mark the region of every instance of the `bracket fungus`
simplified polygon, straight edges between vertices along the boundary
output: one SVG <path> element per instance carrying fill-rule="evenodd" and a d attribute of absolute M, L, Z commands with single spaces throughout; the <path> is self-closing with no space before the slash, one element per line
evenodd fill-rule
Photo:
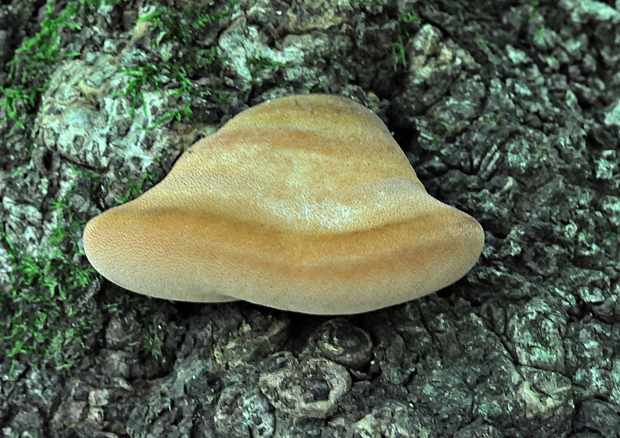
<path fill-rule="evenodd" d="M 369 109 L 351 100 L 329 95 L 307 95 L 279 98 L 245 110 L 212 135 L 202 138 L 183 154 L 163 181 L 131 202 L 112 208 L 89 221 L 84 232 L 84 249 L 91 264 L 107 279 L 131 291 L 166 299 L 196 302 L 220 302 L 243 300 L 275 308 L 313 314 L 349 314 L 365 312 L 412 300 L 443 288 L 465 275 L 475 265 L 484 244 L 484 231 L 474 218 L 429 196 L 406 157 L 381 120 Z"/>

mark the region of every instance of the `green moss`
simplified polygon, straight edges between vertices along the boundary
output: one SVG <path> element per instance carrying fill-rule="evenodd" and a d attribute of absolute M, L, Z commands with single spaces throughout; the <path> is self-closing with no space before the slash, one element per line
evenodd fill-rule
<path fill-rule="evenodd" d="M 96 327 L 91 318 L 92 304 L 83 302 L 82 296 L 98 275 L 91 266 L 82 267 L 76 266 L 75 259 L 83 254 L 77 243 L 85 222 L 76 220 L 68 204 L 71 199 L 58 199 L 52 205 L 52 209 L 57 212 L 57 221 L 46 246 L 37 257 L 26 254 L 12 242 L 2 224 L 0 236 L 7 249 L 13 268 L 11 284 L 6 293 L 1 295 L 2 315 L 0 319 L 0 349 L 6 351 L 9 357 L 33 366 L 51 365 L 58 370 L 69 367 L 83 351 L 87 339 Z"/>
<path fill-rule="evenodd" d="M 129 188 L 125 194 L 125 195 L 121 197 L 117 197 L 116 201 L 116 205 L 121 205 L 138 196 L 145 191 L 144 186 L 147 181 L 151 182 L 155 179 L 156 175 L 147 172 L 141 179 L 126 178 L 129 184 Z M 120 178 L 124 178 L 121 174 Z"/>
<path fill-rule="evenodd" d="M 8 253 L 12 272 L 10 283 L 0 296 L 0 347 L 14 362 L 36 367 L 52 367 L 58 370 L 67 370 L 79 362 L 84 365 L 89 353 L 102 339 L 103 324 L 115 313 L 134 311 L 142 315 L 136 339 L 144 351 L 157 360 L 163 357 L 166 333 L 178 333 L 180 328 L 168 321 L 166 316 L 154 310 L 161 306 L 160 302 L 131 294 L 123 298 L 117 308 L 109 303 L 109 298 L 91 299 L 98 291 L 101 278 L 87 262 L 79 244 L 86 220 L 77 204 L 93 197 L 88 187 L 98 188 L 102 185 L 97 175 L 71 166 L 70 172 L 76 181 L 92 181 L 84 186 L 64 188 L 54 199 L 39 199 L 49 223 L 54 224 L 54 229 L 46 232 L 47 242 L 34 254 L 30 254 L 11 239 L 4 223 L 0 224 L 0 243 Z M 236 0 L 232 0 L 220 11 L 211 14 L 205 10 L 181 12 L 167 6 L 159 6 L 155 13 L 142 19 L 153 23 L 152 31 L 160 33 L 153 44 L 150 63 L 125 70 L 134 78 L 122 93 L 132 98 L 134 109 L 142 104 L 142 93 L 148 89 L 163 89 L 178 97 L 179 107 L 167 109 L 155 124 L 191 117 L 190 101 L 210 97 L 218 101 L 231 98 L 227 92 L 196 85 L 192 78 L 204 76 L 206 67 L 217 62 L 224 63 L 213 46 L 202 47 L 203 34 L 214 21 L 229 15 Z M 28 118 L 33 119 L 56 62 L 79 55 L 66 49 L 71 31 L 80 29 L 81 16 L 95 13 L 102 0 L 80 0 L 71 2 L 61 9 L 59 0 L 47 0 L 45 16 L 37 33 L 23 43 L 9 63 L 7 80 L 0 89 L 6 111 L 6 119 L 13 122 L 10 136 L 19 128 L 24 129 Z M 116 200 L 121 203 L 140 194 L 155 175 L 147 174 L 144 178 L 131 182 L 126 197 Z M 167 42 L 191 49 L 173 52 L 169 58 L 160 46 Z M 25 167 L 17 167 L 8 179 L 23 178 Z M 45 198 L 41 193 L 31 193 L 34 198 Z M 72 202 L 79 193 L 79 202 Z M 107 3 L 118 3 L 122 0 L 113 0 Z"/>
<path fill-rule="evenodd" d="M 160 6 L 154 12 L 142 17 L 137 21 L 151 23 L 150 32 L 158 36 L 152 44 L 154 61 L 139 67 L 123 70 L 133 77 L 126 89 L 115 96 L 128 96 L 132 101 L 132 111 L 143 105 L 143 93 L 147 90 L 162 90 L 162 82 L 166 82 L 165 89 L 176 98 L 177 107 L 169 109 L 150 126 L 144 129 L 152 129 L 170 120 L 187 120 L 192 117 L 191 102 L 197 99 L 206 99 L 214 93 L 211 88 L 196 84 L 191 78 L 203 75 L 206 68 L 215 63 L 225 64 L 226 60 L 220 57 L 215 46 L 201 48 L 200 41 L 211 24 L 230 15 L 237 0 L 231 0 L 226 7 L 212 14 L 209 5 L 186 11 L 179 11 L 169 6 Z M 158 50 L 166 43 L 183 48 L 192 47 L 192 50 L 179 50 L 168 56 L 164 50 Z"/>
<path fill-rule="evenodd" d="M 394 71 L 397 71 L 400 63 L 402 63 L 404 69 L 407 69 L 407 65 L 405 48 L 402 37 L 400 34 L 397 41 L 393 43 L 392 51 L 394 58 Z"/>
<path fill-rule="evenodd" d="M 32 37 L 24 41 L 12 60 L 7 63 L 9 70 L 7 82 L 4 86 L 0 86 L 0 94 L 4 95 L 4 104 L 6 115 L 2 121 L 10 120 L 14 122 L 10 135 L 14 133 L 16 128 L 24 129 L 24 118 L 35 113 L 41 94 L 47 90 L 50 67 L 64 59 L 78 57 L 81 53 L 67 51 L 63 46 L 63 33 L 67 30 L 80 30 L 79 18 L 96 10 L 103 0 L 81 0 L 69 3 L 61 12 L 57 11 L 57 0 L 47 0 L 45 17 L 42 22 L 40 30 Z M 172 119 L 188 119 L 192 115 L 189 103 L 192 97 L 209 95 L 211 90 L 196 86 L 189 78 L 199 69 L 219 59 L 214 47 L 207 49 L 189 50 L 176 59 L 167 59 L 159 52 L 159 62 L 125 70 L 135 78 L 122 94 L 133 97 L 134 109 L 140 105 L 142 90 L 146 87 L 159 88 L 159 78 L 166 76 L 171 77 L 176 84 L 172 91 L 178 98 L 178 102 L 184 102 L 181 108 L 168 111 L 157 121 L 156 125 Z M 199 9 L 182 12 L 168 6 L 162 6 L 139 20 L 153 22 L 152 31 L 160 31 L 162 35 L 158 38 L 157 45 L 169 41 L 175 41 L 186 47 L 195 44 L 199 31 L 215 21 L 230 15 L 237 0 L 231 0 L 223 10 L 213 14 L 207 11 L 208 6 Z M 116 4 L 124 0 L 105 0 L 106 4 Z"/>
<path fill-rule="evenodd" d="M 4 121 L 9 120 L 14 122 L 13 127 L 9 134 L 13 134 L 16 128 L 24 128 L 24 118 L 35 113 L 40 96 L 48 88 L 49 73 L 50 67 L 62 60 L 79 56 L 80 52 L 72 52 L 63 48 L 63 33 L 67 30 L 79 30 L 82 26 L 75 21 L 89 10 L 95 10 L 102 0 L 82 0 L 70 3 L 62 11 L 57 12 L 57 0 L 47 0 L 45 16 L 37 33 L 30 38 L 26 39 L 16 51 L 13 59 L 8 62 L 9 73 L 6 85 L 0 87 L 0 93 L 5 96 L 4 103 L 6 114 Z M 121 0 L 113 0 L 114 4 Z"/>
<path fill-rule="evenodd" d="M 0 240 L 7 249 L 13 270 L 11 282 L 6 292 L 0 295 L 0 347 L 13 361 L 13 368 L 18 362 L 34 367 L 52 367 L 58 371 L 69 369 L 85 358 L 96 344 L 101 341 L 101 334 L 105 321 L 116 314 L 134 313 L 136 332 L 127 334 L 134 344 L 127 346 L 133 351 L 143 351 L 158 361 L 163 361 L 167 336 L 172 332 L 178 333 L 182 328 L 167 320 L 166 315 L 157 310 L 162 307 L 161 302 L 134 294 L 121 295 L 118 302 L 94 300 L 93 296 L 99 291 L 100 276 L 89 264 L 84 263 L 85 255 L 78 243 L 86 221 L 75 219 L 71 205 L 76 187 L 68 187 L 66 196 L 49 201 L 49 208 L 52 214 L 56 214 L 56 226 L 50 234 L 45 246 L 37 257 L 26 253 L 11 240 L 2 223 L 0 227 Z M 142 192 L 144 182 L 153 179 L 151 174 L 142 180 L 132 183 L 126 198 L 132 197 Z M 94 187 L 100 183 L 97 175 L 70 167 L 72 173 L 82 178 L 92 178 Z"/>
<path fill-rule="evenodd" d="M 278 67 L 286 67 L 286 65 L 264 56 L 257 56 L 252 58 L 248 59 L 248 64 L 257 70 L 266 70 Z"/>

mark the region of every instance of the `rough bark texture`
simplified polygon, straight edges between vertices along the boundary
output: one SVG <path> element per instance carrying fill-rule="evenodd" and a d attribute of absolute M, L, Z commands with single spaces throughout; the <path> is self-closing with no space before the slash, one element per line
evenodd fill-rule
<path fill-rule="evenodd" d="M 0 4 L 0 370 L 0 432 L 9 437 L 520 437 L 620 437 L 620 3 L 608 0 L 514 1 L 318 0 L 179 1 L 175 4 L 88 1 L 39 3 L 14 0 Z M 91 217 L 148 189 L 165 175 L 182 150 L 242 110 L 270 98 L 310 92 L 341 94 L 365 104 L 384 119 L 431 195 L 476 217 L 486 230 L 486 245 L 478 265 L 462 280 L 437 294 L 378 312 L 342 318 L 318 317 L 277 311 L 244 303 L 192 305 L 144 298 L 99 281 L 81 252 L 81 226 Z"/>

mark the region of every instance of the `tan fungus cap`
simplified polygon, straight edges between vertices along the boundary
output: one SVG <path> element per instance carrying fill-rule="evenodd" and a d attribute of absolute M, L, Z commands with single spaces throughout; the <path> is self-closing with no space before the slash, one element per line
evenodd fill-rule
<path fill-rule="evenodd" d="M 84 232 L 84 248 L 89 261 L 107 279 L 129 290 L 156 297 L 193 302 L 215 302 L 245 300 L 267 306 L 311 314 L 348 314 L 364 312 L 408 301 L 443 288 L 465 275 L 479 259 L 485 236 L 479 223 L 474 218 L 429 196 L 405 156 L 380 119 L 367 108 L 348 99 L 327 95 L 307 95 L 282 98 L 260 104 L 237 115 L 216 133 L 197 142 L 179 160 L 165 179 L 135 200 L 109 210 L 89 221 Z"/>

